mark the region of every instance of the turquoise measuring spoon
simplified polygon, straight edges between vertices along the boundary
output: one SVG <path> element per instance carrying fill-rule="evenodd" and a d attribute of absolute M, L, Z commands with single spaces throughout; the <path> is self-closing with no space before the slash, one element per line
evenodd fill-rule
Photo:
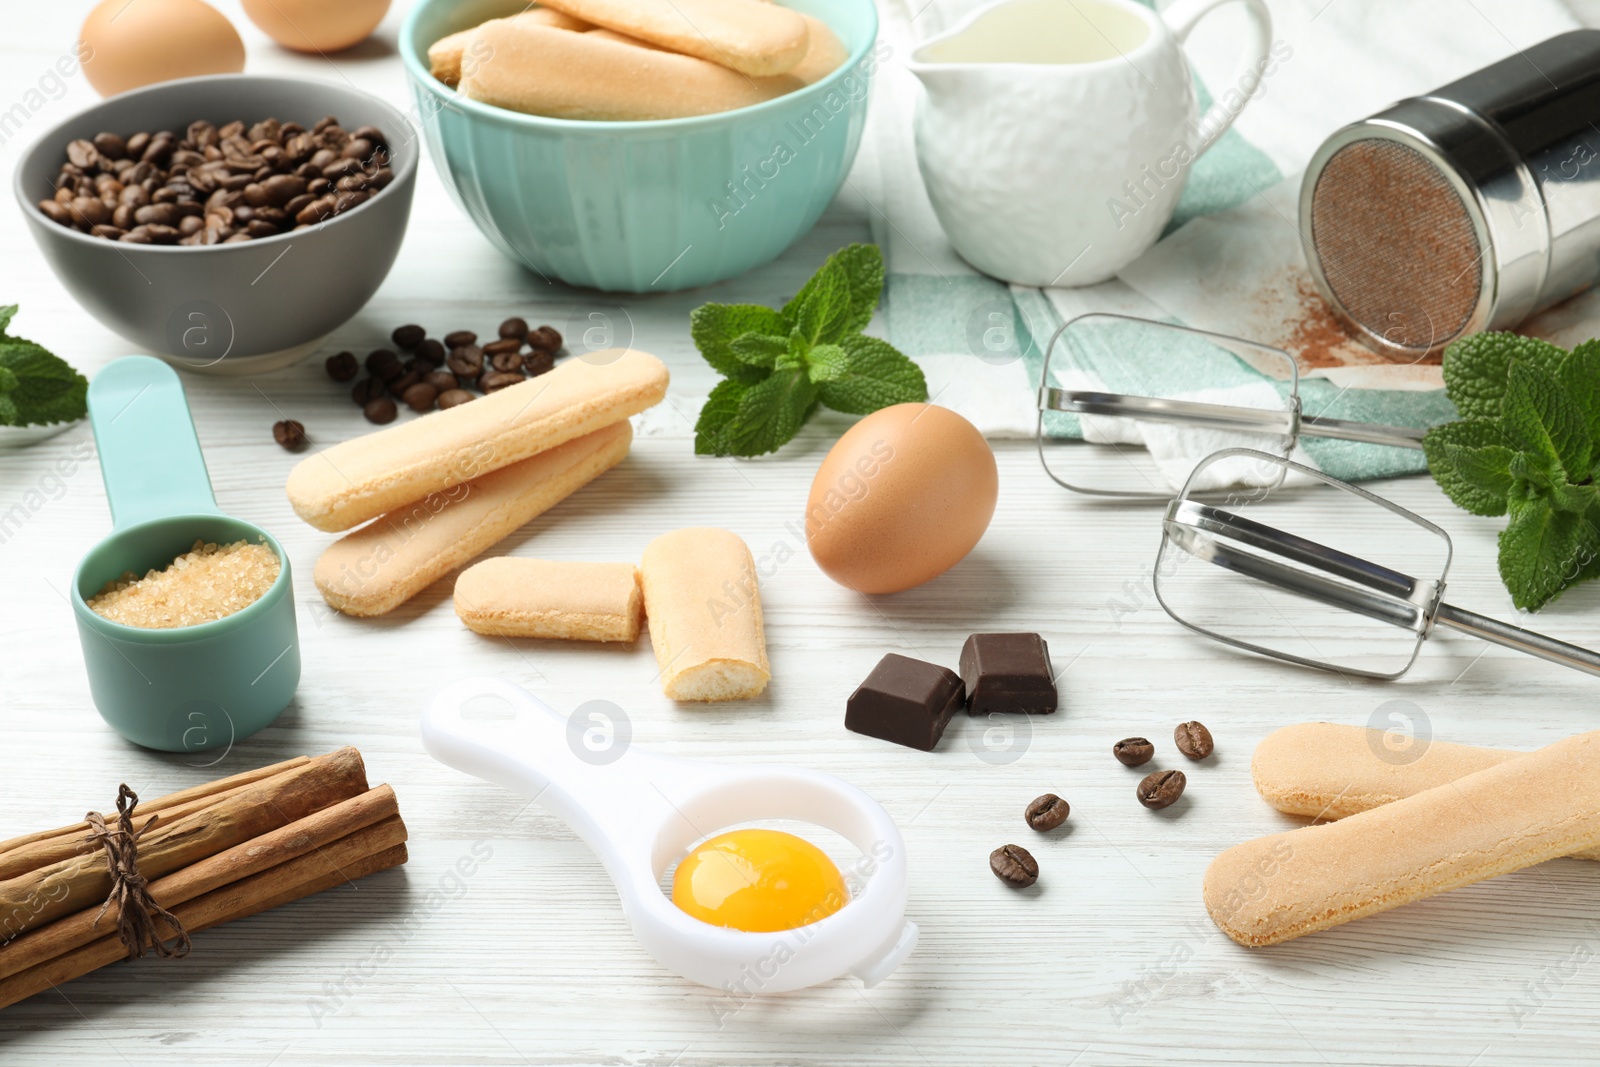
<path fill-rule="evenodd" d="M 133 356 L 114 361 L 93 379 L 88 390 L 88 406 L 113 521 L 113 532 L 87 553 L 73 575 L 71 595 L 93 699 L 104 720 L 130 741 L 156 750 L 194 752 L 226 746 L 269 725 L 291 701 L 301 670 L 289 561 L 281 545 L 261 528 L 222 513 L 217 506 L 182 387 L 174 370 L 156 358 Z M 269 545 L 280 561 L 279 577 L 260 599 L 228 617 L 198 625 L 168 629 L 144 629 L 112 622 L 92 612 L 86 601 L 123 574 L 164 569 L 199 540 L 227 544 L 242 540 Z"/>

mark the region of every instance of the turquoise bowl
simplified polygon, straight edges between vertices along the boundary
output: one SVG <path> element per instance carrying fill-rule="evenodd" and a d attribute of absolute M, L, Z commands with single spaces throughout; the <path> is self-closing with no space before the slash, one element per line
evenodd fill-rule
<path fill-rule="evenodd" d="M 592 122 L 530 116 L 468 100 L 430 76 L 425 52 L 432 42 L 452 32 L 526 8 L 522 0 L 418 0 L 401 29 L 400 48 L 431 154 L 453 197 L 496 248 L 542 275 L 577 286 L 628 292 L 681 290 L 731 278 L 775 258 L 812 227 L 841 187 L 858 147 L 867 111 L 870 80 L 880 58 L 874 48 L 878 22 L 872 0 L 783 0 L 788 5 L 828 23 L 850 52 L 849 61 L 827 77 L 790 95 L 749 107 L 697 118 L 640 122 Z"/>

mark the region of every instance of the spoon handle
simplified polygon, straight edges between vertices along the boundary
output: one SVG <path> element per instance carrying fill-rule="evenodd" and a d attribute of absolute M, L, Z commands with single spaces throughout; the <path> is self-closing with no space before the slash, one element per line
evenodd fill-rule
<path fill-rule="evenodd" d="M 179 515 L 219 513 L 179 376 L 167 364 L 148 356 L 128 356 L 110 363 L 95 376 L 88 387 L 87 402 L 114 527 L 121 530 L 149 520 Z"/>

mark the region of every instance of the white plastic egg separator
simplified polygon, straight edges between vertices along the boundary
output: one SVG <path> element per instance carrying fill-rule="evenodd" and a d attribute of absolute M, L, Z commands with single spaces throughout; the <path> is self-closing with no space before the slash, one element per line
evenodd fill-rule
<path fill-rule="evenodd" d="M 564 820 L 599 857 L 619 893 L 625 917 L 642 946 L 667 969 L 703 985 L 744 994 L 786 992 L 853 973 L 870 987 L 886 978 L 915 948 L 919 928 L 906 919 L 908 868 L 902 836 L 884 808 L 863 791 L 828 774 L 791 766 L 723 764 L 664 755 L 626 744 L 599 757 L 582 742 L 588 722 L 563 716 L 516 684 L 481 676 L 452 683 L 434 695 L 420 723 L 424 747 L 439 762 L 532 798 Z M 861 851 L 866 887 L 834 914 L 793 930 L 759 933 L 716 927 L 689 916 L 672 903 L 661 887 L 666 869 L 695 843 L 735 824 L 780 819 L 806 822 L 834 831 Z"/>

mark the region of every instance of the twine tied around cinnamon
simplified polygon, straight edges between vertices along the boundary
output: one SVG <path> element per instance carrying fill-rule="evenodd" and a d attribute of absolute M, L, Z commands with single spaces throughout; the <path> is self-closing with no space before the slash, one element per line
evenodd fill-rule
<path fill-rule="evenodd" d="M 128 951 L 128 959 L 138 959 L 150 951 L 162 958 L 180 958 L 187 955 L 191 947 L 190 939 L 181 922 L 170 912 L 160 906 L 148 890 L 147 881 L 137 870 L 137 850 L 139 838 L 155 824 L 159 816 L 154 814 L 138 831 L 133 827 L 133 814 L 139 798 L 126 784 L 121 784 L 116 803 L 116 829 L 109 828 L 104 816 L 97 812 L 88 812 L 85 817 L 91 828 L 87 841 L 102 846 L 106 854 L 112 887 L 94 922 L 95 926 L 114 903 L 117 908 L 118 937 Z M 170 943 L 162 937 L 160 930 L 162 923 L 174 935 Z"/>

